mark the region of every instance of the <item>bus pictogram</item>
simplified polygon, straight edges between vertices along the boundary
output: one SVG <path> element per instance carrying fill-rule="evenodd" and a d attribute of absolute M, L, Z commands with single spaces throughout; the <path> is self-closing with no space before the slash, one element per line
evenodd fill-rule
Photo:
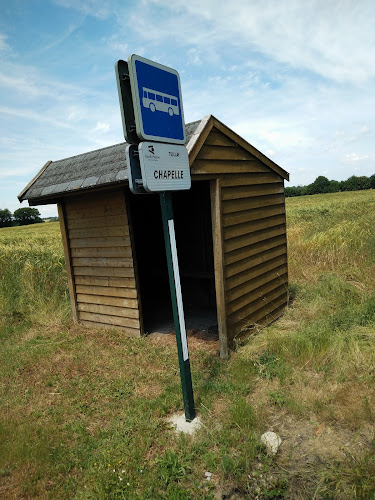
<path fill-rule="evenodd" d="M 177 97 L 147 88 L 143 87 L 142 90 L 143 93 L 142 98 L 142 103 L 145 108 L 149 108 L 152 112 L 159 111 L 167 113 L 171 116 L 175 115 L 179 115 L 178 99 Z"/>

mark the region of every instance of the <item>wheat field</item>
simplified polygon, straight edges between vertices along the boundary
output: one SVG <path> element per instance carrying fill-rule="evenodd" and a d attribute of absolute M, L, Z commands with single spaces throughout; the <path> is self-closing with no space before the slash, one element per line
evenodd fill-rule
<path fill-rule="evenodd" d="M 5 228 L 0 229 L 0 316 L 8 319 L 14 317 L 44 323 L 60 321 L 69 314 L 69 305 L 66 272 L 59 225 L 58 221 L 24 226 Z"/>

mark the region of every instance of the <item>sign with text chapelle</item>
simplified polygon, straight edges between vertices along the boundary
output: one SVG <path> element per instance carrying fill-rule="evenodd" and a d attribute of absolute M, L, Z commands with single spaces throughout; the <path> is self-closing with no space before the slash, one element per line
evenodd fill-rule
<path fill-rule="evenodd" d="M 177 71 L 134 54 L 129 57 L 128 63 L 135 118 L 136 132 L 141 141 L 149 141 L 166 142 L 172 144 L 185 144 L 186 139 L 180 79 Z"/>
<path fill-rule="evenodd" d="M 151 142 L 142 142 L 139 146 L 139 158 L 144 190 L 151 192 L 157 192 L 181 190 L 188 190 L 191 186 L 191 181 L 188 154 L 185 146 L 170 144 Z"/>

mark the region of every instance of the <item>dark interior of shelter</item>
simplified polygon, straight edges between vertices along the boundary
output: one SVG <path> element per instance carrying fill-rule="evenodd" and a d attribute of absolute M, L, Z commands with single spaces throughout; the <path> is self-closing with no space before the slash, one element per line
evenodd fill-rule
<path fill-rule="evenodd" d="M 186 325 L 188 331 L 200 332 L 217 336 L 217 317 L 215 287 L 210 192 L 209 181 L 198 181 L 193 183 L 190 191 L 181 191 L 173 193 L 173 200 L 176 240 Z M 129 194 L 130 213 L 134 236 L 144 327 L 145 333 L 168 333 L 174 331 L 166 255 L 159 197 L 159 194 L 141 195 Z"/>

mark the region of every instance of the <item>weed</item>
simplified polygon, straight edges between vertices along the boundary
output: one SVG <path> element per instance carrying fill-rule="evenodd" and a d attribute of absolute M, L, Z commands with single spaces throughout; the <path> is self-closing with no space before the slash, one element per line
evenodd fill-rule
<path fill-rule="evenodd" d="M 270 391 L 269 394 L 269 398 L 272 404 L 274 404 L 279 407 L 283 407 L 285 405 L 286 401 L 285 396 L 282 392 L 278 391 Z"/>
<path fill-rule="evenodd" d="M 181 460 L 174 451 L 166 451 L 161 457 L 156 459 L 155 463 L 157 467 L 160 478 L 164 486 L 165 487 L 174 482 L 178 482 L 187 476 L 190 469 L 190 467 L 187 463 L 183 463 Z"/>
<path fill-rule="evenodd" d="M 258 368 L 258 372 L 261 377 L 271 380 L 276 377 L 279 377 L 282 382 L 285 378 L 286 372 L 286 366 L 282 359 L 273 354 L 268 350 L 266 350 L 260 355 L 256 361 L 256 365 Z"/>
<path fill-rule="evenodd" d="M 372 441 L 370 450 L 361 458 L 357 458 L 351 454 L 347 454 L 344 463 L 336 464 L 330 471 L 324 472 L 321 485 L 316 492 L 328 498 L 350 498 L 356 498 L 364 500 L 375 498 L 375 484 L 374 480 L 375 474 L 375 441 Z"/>

